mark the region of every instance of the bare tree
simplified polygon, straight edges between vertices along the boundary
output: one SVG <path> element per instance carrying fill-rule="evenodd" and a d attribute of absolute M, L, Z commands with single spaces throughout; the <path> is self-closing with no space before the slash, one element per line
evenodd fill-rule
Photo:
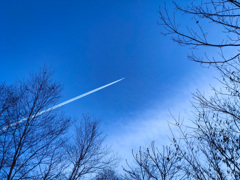
<path fill-rule="evenodd" d="M 194 94 L 193 109 L 194 116 L 191 123 L 186 124 L 179 119 L 175 119 L 174 125 L 177 126 L 180 133 L 178 136 L 174 131 L 172 143 L 175 146 L 171 148 L 163 148 L 163 153 L 160 153 L 153 145 L 151 151 L 147 149 L 143 151 L 140 149 L 138 154 L 134 155 L 134 159 L 136 163 L 136 167 L 130 167 L 130 165 L 128 170 L 125 169 L 129 179 L 137 179 L 141 180 L 146 179 L 179 179 L 214 180 L 219 179 L 221 180 L 240 179 L 240 104 L 239 106 L 240 94 L 239 88 L 240 86 L 240 62 L 235 62 L 235 64 L 231 63 L 226 63 L 216 66 L 221 73 L 222 77 L 218 79 L 222 86 L 222 87 L 218 89 L 213 87 L 212 89 L 214 93 L 212 96 L 208 97 L 198 91 Z"/>
<path fill-rule="evenodd" d="M 217 66 L 222 75 L 221 80 L 219 77 L 219 81 L 223 87 L 219 89 L 213 88 L 214 95 L 207 97 L 198 91 L 194 95 L 194 99 L 193 104 L 195 117 L 192 119 L 192 123 L 184 124 L 180 119 L 176 119 L 174 124 L 179 128 L 180 136 L 173 133 L 173 143 L 175 148 L 172 152 L 176 152 L 174 158 L 181 158 L 180 164 L 176 163 L 179 168 L 172 170 L 180 170 L 173 174 L 177 177 L 177 179 L 183 178 L 184 179 L 209 180 L 210 179 L 214 180 L 219 179 L 223 180 L 234 179 L 240 179 L 240 113 L 239 100 L 240 96 L 239 92 L 240 82 L 240 74 L 239 63 L 232 64 L 227 63 Z M 134 175 L 134 179 L 162 179 L 161 174 L 156 174 L 158 170 L 151 167 L 158 167 L 159 165 L 152 166 L 151 163 L 152 159 L 158 159 L 156 158 L 148 158 L 148 151 L 142 152 L 140 150 L 139 156 L 134 156 L 138 166 L 138 171 L 132 168 L 129 174 Z M 149 159 L 151 160 L 149 164 Z"/>
<path fill-rule="evenodd" d="M 36 114 L 54 105 L 58 98 L 61 90 L 60 86 L 51 79 L 51 72 L 48 71 L 47 68 L 43 68 L 38 74 L 35 73 L 31 74 L 30 79 L 26 81 L 22 81 L 13 86 L 1 85 L 0 88 L 0 98 L 1 96 L 0 108 L 0 178 L 9 180 L 14 179 L 40 179 L 41 175 L 40 170 L 51 164 L 51 158 L 58 147 L 60 142 L 60 138 L 68 127 L 68 119 L 63 116 L 56 111 L 49 112 L 39 115 Z"/>
<path fill-rule="evenodd" d="M 3 123 L 4 123 L 5 119 L 7 116 L 9 111 L 13 111 L 11 109 L 15 106 L 18 99 L 17 95 L 14 92 L 14 87 L 6 86 L 6 84 L 2 83 L 0 86 L 0 95 L 1 93 L 0 100 L 0 122 Z M 7 153 L 10 144 L 7 143 L 7 139 L 1 139 L 1 143 L 0 154 L 1 154 L 0 159 L 0 172 L 5 165 L 7 160 Z M 4 133 L 7 133 L 4 131 L 0 131 L 0 137 L 4 137 Z"/>
<path fill-rule="evenodd" d="M 199 143 L 205 144 L 205 148 L 201 148 L 202 156 L 205 156 L 208 162 L 210 169 L 221 179 L 240 179 L 240 168 L 239 170 L 240 154 L 239 150 L 240 144 L 239 140 L 240 134 L 240 126 L 239 99 L 240 95 L 238 91 L 239 91 L 239 74 L 240 76 L 239 62 L 235 62 L 237 63 L 231 64 L 227 63 L 221 66 L 218 66 L 218 70 L 222 73 L 222 78 L 219 80 L 222 85 L 222 89 L 213 88 L 214 95 L 207 99 L 202 93 L 198 92 L 194 95 L 195 100 L 194 104 L 196 115 L 197 117 L 195 121 L 196 127 L 195 133 L 196 135 L 195 139 L 198 139 Z"/>
<path fill-rule="evenodd" d="M 204 52 L 207 48 L 212 51 L 216 49 L 220 56 L 209 57 L 205 53 L 205 58 L 197 56 L 193 53 L 187 56 L 193 61 L 203 63 L 208 63 L 212 64 L 229 62 L 233 60 L 238 60 L 240 55 L 238 47 L 240 46 L 239 38 L 240 32 L 240 25 L 239 21 L 240 15 L 240 2 L 236 0 L 203 0 L 199 1 L 195 1 L 189 2 L 187 6 L 181 5 L 181 3 L 173 0 L 173 4 L 177 10 L 173 13 L 171 13 L 171 10 L 165 5 L 159 10 L 160 20 L 159 24 L 163 26 L 166 31 L 162 31 L 164 35 L 171 35 L 174 41 L 181 45 L 185 45 L 189 46 L 198 50 L 205 47 Z M 209 33 L 209 26 L 215 29 L 214 33 Z M 184 18 L 184 21 L 178 21 L 178 17 Z M 185 16 L 181 16 L 183 12 Z M 228 51 L 231 50 L 231 53 Z"/>
<path fill-rule="evenodd" d="M 129 169 L 123 168 L 126 173 L 126 178 L 128 179 L 143 180 L 149 180 L 153 179 L 158 180 L 164 180 L 181 179 L 184 177 L 184 173 L 181 169 L 181 162 L 182 158 L 180 153 L 174 148 L 163 146 L 162 152 L 161 153 L 157 147 L 156 148 L 153 141 L 152 144 L 150 151 L 148 148 L 145 150 L 143 152 L 140 146 L 139 151 L 136 155 L 133 152 L 133 156 L 136 167 L 131 167 L 127 162 L 128 168 Z"/>
<path fill-rule="evenodd" d="M 92 179 L 96 180 L 122 180 L 123 178 L 118 175 L 115 170 L 111 169 L 104 169 L 98 173 L 95 178 Z"/>
<path fill-rule="evenodd" d="M 188 179 L 220 179 L 224 180 L 231 179 L 240 179 L 240 173 L 239 165 L 240 161 L 240 144 L 239 140 L 240 134 L 240 128 L 239 96 L 240 98 L 239 89 L 239 76 L 240 74 L 239 63 L 232 64 L 226 63 L 217 68 L 222 73 L 222 78 L 219 80 L 222 85 L 222 89 L 213 88 L 214 94 L 213 96 L 207 97 L 198 91 L 198 92 L 194 94 L 194 99 L 193 104 L 195 111 L 194 110 L 195 117 L 191 126 L 187 126 L 178 120 L 174 123 L 179 129 L 181 139 L 174 138 L 173 141 L 176 149 L 179 149 L 179 152 L 183 158 L 182 168 L 185 172 Z"/>
<path fill-rule="evenodd" d="M 214 95 L 210 97 L 206 97 L 200 92 L 195 93 L 194 98 L 195 118 L 193 121 L 194 126 L 188 127 L 176 120 L 176 124 L 179 128 L 181 136 L 181 142 L 174 139 L 175 146 L 180 149 L 181 153 L 184 158 L 186 164 L 183 166 L 189 178 L 196 179 L 240 179 L 239 165 L 240 159 L 239 149 L 240 145 L 239 140 L 240 135 L 239 114 L 239 78 L 240 72 L 239 65 L 239 37 L 240 29 L 239 18 L 240 2 L 235 0 L 210 0 L 206 1 L 194 1 L 183 8 L 178 2 L 173 2 L 176 9 L 176 13 L 183 13 L 186 18 L 190 17 L 192 21 L 186 21 L 186 30 L 176 22 L 177 14 L 170 15 L 166 5 L 159 11 L 161 22 L 160 24 L 164 26 L 166 30 L 163 34 L 168 35 L 172 35 L 174 41 L 182 45 L 186 45 L 194 48 L 197 50 L 205 48 L 204 50 L 210 50 L 217 49 L 220 56 L 216 56 L 209 58 L 206 54 L 205 58 L 198 57 L 194 54 L 187 56 L 195 62 L 213 64 L 221 74 L 220 84 L 222 84 L 222 89 L 213 88 Z M 217 38 L 208 34 L 208 25 L 214 27 Z"/>
<path fill-rule="evenodd" d="M 67 167 L 65 171 L 65 175 L 66 179 L 71 180 L 75 180 L 80 179 L 88 175 L 95 174 L 99 171 L 115 165 L 116 161 L 116 157 L 111 155 L 110 149 L 104 146 L 104 140 L 105 138 L 99 128 L 100 122 L 92 119 L 90 115 L 83 115 L 83 117 L 79 124 L 75 128 L 75 133 L 72 138 L 66 146 L 66 157 L 65 155 Z"/>
<path fill-rule="evenodd" d="M 182 159 L 177 163 L 177 169 L 173 168 L 173 170 L 179 170 L 174 173 L 176 179 L 217 180 L 240 179 L 240 109 L 239 105 L 240 95 L 239 91 L 240 83 L 240 78 L 239 43 L 239 32 L 240 2 L 233 0 L 220 0 L 214 1 L 211 0 L 207 1 L 195 1 L 184 8 L 176 2 L 173 2 L 176 9 L 176 13 L 183 13 L 195 23 L 187 22 L 185 31 L 181 25 L 177 24 L 178 15 L 174 14 L 171 16 L 167 5 L 160 9 L 160 24 L 164 26 L 166 30 L 163 34 L 172 36 L 174 41 L 182 45 L 186 45 L 197 49 L 204 48 L 207 50 L 218 49 L 220 53 L 219 59 L 215 58 L 199 58 L 193 54 L 188 57 L 192 60 L 201 63 L 213 64 L 221 74 L 221 78 L 217 78 L 222 87 L 218 89 L 213 87 L 212 88 L 214 95 L 208 97 L 198 91 L 194 95 L 194 99 L 193 104 L 195 117 L 192 119 L 192 123 L 185 124 L 179 119 L 175 119 L 174 125 L 178 127 L 180 136 L 173 133 L 173 138 L 172 142 L 174 146 L 173 152 L 177 152 L 175 158 Z M 148 158 L 148 150 L 142 152 L 140 148 L 139 154 L 133 157 L 138 167 L 131 167 L 127 172 L 130 179 L 162 179 L 161 173 L 156 175 L 158 165 L 152 165 L 152 158 Z M 207 35 L 207 26 L 202 25 L 209 21 L 218 29 L 217 36 L 222 39 L 217 43 L 215 38 Z M 228 50 L 235 54 L 230 57 Z M 228 58 L 225 53 L 228 53 Z"/>
<path fill-rule="evenodd" d="M 190 46 L 196 50 L 203 49 L 204 51 L 217 49 L 220 56 L 216 56 L 209 58 L 206 54 L 205 59 L 194 54 L 188 56 L 191 60 L 201 63 L 213 64 L 221 74 L 221 79 L 218 79 L 223 88 L 218 89 L 212 88 L 215 95 L 207 97 L 199 91 L 194 94 L 194 100 L 193 104 L 195 117 L 190 124 L 185 124 L 176 118 L 174 125 L 178 127 L 180 134 L 180 138 L 174 133 L 173 143 L 175 150 L 172 150 L 176 156 L 172 159 L 181 159 L 173 169 L 174 178 L 179 179 L 213 179 L 211 180 L 219 179 L 223 180 L 232 179 L 240 179 L 240 119 L 239 104 L 240 70 L 239 51 L 238 47 L 240 46 L 239 40 L 240 26 L 239 22 L 240 14 L 240 2 L 235 0 L 207 0 L 205 1 L 193 1 L 183 8 L 179 2 L 172 1 L 176 9 L 172 16 L 166 5 L 159 10 L 160 18 L 160 23 L 165 29 L 164 35 L 171 35 L 174 41 L 182 45 Z M 137 168 L 131 168 L 127 172 L 131 179 L 163 179 L 165 173 L 158 174 L 157 166 L 163 169 L 168 169 L 158 165 L 164 165 L 164 163 L 154 163 L 158 159 L 159 155 L 151 157 L 148 150 L 142 152 L 140 148 L 139 153 L 133 157 L 137 164 Z M 183 24 L 178 24 L 178 18 L 180 17 L 178 13 L 182 13 L 193 22 L 184 20 L 186 27 L 184 30 Z M 208 22 L 215 28 L 218 39 L 208 35 Z"/>
<path fill-rule="evenodd" d="M 152 152 L 152 155 L 148 150 L 142 151 L 140 150 L 138 154 L 134 156 L 135 162 L 137 162 L 137 168 L 131 168 L 126 172 L 130 175 L 131 179 L 164 179 L 162 175 L 166 174 L 168 175 L 174 174 L 175 178 L 177 179 L 216 180 L 216 179 L 225 180 L 240 179 L 240 107 L 239 103 L 240 97 L 240 93 L 239 89 L 240 85 L 240 62 L 226 63 L 216 66 L 222 75 L 218 80 L 222 84 L 221 88 L 212 88 L 214 94 L 209 97 L 198 91 L 194 94 L 193 109 L 194 116 L 191 123 L 186 124 L 179 119 L 175 119 L 174 125 L 178 127 L 180 134 L 173 133 L 174 137 L 172 141 L 175 149 L 172 149 L 169 154 L 173 154 L 172 161 L 170 158 L 169 164 L 173 171 L 161 171 L 157 168 L 163 169 L 168 169 L 168 161 L 164 160 L 169 156 L 168 153 L 162 155 Z M 169 176 L 165 179 L 171 179 Z M 172 162 L 174 166 L 171 166 Z M 169 172 L 174 172 L 169 174 Z"/>

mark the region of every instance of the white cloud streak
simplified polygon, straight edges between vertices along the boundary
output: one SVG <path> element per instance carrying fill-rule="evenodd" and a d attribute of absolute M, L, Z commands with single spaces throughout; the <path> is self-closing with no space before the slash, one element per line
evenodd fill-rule
<path fill-rule="evenodd" d="M 219 88 L 220 84 L 212 76 L 217 76 L 215 71 L 213 72 L 208 72 L 207 69 L 203 73 L 199 72 L 195 72 L 195 74 L 182 79 L 180 84 L 174 84 L 173 88 L 178 90 L 171 96 L 161 99 L 155 99 L 152 106 L 144 110 L 132 113 L 120 118 L 119 120 L 115 120 L 115 123 L 109 133 L 108 141 L 112 146 L 113 151 L 116 151 L 122 160 L 120 163 L 119 171 L 122 172 L 121 166 L 126 167 L 125 159 L 127 159 L 130 165 L 134 165 L 132 154 L 132 149 L 136 154 L 140 146 L 143 148 L 150 147 L 152 141 L 155 141 L 156 146 L 160 148 L 164 145 L 170 145 L 171 143 L 172 136 L 171 132 L 169 128 L 169 122 L 175 122 L 169 112 L 170 111 L 177 119 L 179 116 L 182 121 L 183 119 L 185 124 L 191 123 L 191 119 L 194 119 L 192 112 L 193 109 L 190 101 L 192 100 L 192 93 L 196 92 L 196 89 L 204 93 L 207 98 L 213 94 L 209 83 L 214 87 Z M 173 132 L 177 137 L 178 133 L 178 129 L 173 126 L 171 126 Z"/>
<path fill-rule="evenodd" d="M 92 90 L 80 95 L 68 100 L 63 102 L 59 104 L 42 111 L 38 113 L 31 116 L 30 118 L 32 118 L 36 117 L 50 111 L 58 108 L 65 105 L 77 100 L 84 97 L 96 92 L 107 87 L 119 82 L 123 80 L 125 78 L 121 78 L 121 79 L 115 81 L 100 87 L 93 90 Z M 2 128 L 1 130 L 4 130 L 8 128 L 9 127 L 11 127 L 21 123 L 29 119 L 29 118 L 25 118 L 23 119 L 18 121 Z"/>

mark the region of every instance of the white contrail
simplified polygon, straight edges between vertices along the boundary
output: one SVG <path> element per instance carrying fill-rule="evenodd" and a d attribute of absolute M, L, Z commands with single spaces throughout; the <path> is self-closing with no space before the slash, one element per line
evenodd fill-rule
<path fill-rule="evenodd" d="M 85 93 L 68 100 L 61 103 L 52 107 L 42 111 L 38 113 L 31 116 L 30 118 L 31 118 L 33 118 L 43 114 L 52 110 L 60 107 L 77 100 L 93 93 L 105 88 L 114 84 L 118 82 L 123 80 L 125 78 L 121 78 L 123 79 L 120 79 L 105 85 L 95 89 L 87 92 Z M 25 121 L 29 118 L 25 118 L 23 119 L 18 121 L 2 128 L 2 130 L 4 130 L 8 128 L 9 127 L 15 126 L 16 125 Z"/>

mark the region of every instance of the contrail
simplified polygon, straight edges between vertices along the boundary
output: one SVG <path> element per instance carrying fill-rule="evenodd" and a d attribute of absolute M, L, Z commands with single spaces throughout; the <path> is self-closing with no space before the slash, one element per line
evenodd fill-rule
<path fill-rule="evenodd" d="M 105 85 L 95 89 L 87 92 L 85 93 L 68 100 L 63 102 L 59 104 L 42 111 L 38 113 L 31 116 L 30 118 L 33 118 L 38 116 L 55 109 L 65 105 L 72 102 L 89 95 L 98 91 L 114 84 L 118 82 L 123 80 L 125 78 L 121 78 L 123 79 L 120 79 Z M 25 118 L 23 119 L 18 121 L 2 128 L 2 130 L 4 130 L 8 128 L 9 127 L 11 127 L 23 122 L 27 120 L 29 118 Z"/>

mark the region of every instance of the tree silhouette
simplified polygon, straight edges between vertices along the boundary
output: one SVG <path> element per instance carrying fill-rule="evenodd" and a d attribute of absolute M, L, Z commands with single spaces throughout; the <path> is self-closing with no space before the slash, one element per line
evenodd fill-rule
<path fill-rule="evenodd" d="M 14 85 L 10 86 L 2 84 L 0 87 L 1 98 L 0 105 L 0 158 L 0 179 L 15 179 L 38 178 L 40 177 L 39 170 L 51 163 L 50 158 L 56 150 L 60 142 L 59 137 L 63 135 L 68 126 L 68 119 L 63 116 L 56 111 L 53 111 L 36 116 L 36 114 L 49 107 L 54 105 L 59 96 L 61 89 L 59 85 L 51 79 L 51 72 L 46 69 L 48 68 L 44 68 L 38 73 L 33 73 L 29 80 L 21 81 Z"/>
<path fill-rule="evenodd" d="M 213 95 L 207 96 L 197 90 L 193 97 L 193 111 L 194 117 L 187 124 L 180 119 L 175 119 L 173 125 L 177 127 L 180 134 L 173 133 L 172 146 L 171 151 L 174 156 L 172 158 L 172 171 L 174 175 L 173 179 L 179 179 L 214 180 L 219 179 L 223 180 L 234 179 L 240 179 L 240 102 L 240 96 L 239 92 L 240 82 L 240 69 L 239 52 L 238 47 L 240 46 L 239 39 L 240 28 L 239 19 L 240 2 L 233 0 L 210 0 L 208 1 L 193 1 L 184 8 L 179 3 L 173 2 L 176 9 L 175 14 L 171 15 L 169 10 L 166 5 L 159 10 L 160 20 L 159 24 L 166 28 L 163 34 L 172 36 L 174 41 L 180 44 L 194 48 L 195 54 L 200 49 L 213 51 L 211 50 L 215 49 L 219 50 L 220 56 L 215 56 L 212 58 L 204 57 L 206 58 L 198 57 L 194 54 L 188 56 L 192 61 L 211 65 L 216 68 L 220 75 L 217 79 L 222 87 L 212 87 Z M 167 172 L 167 179 L 171 179 L 171 171 L 164 171 L 169 166 L 162 161 L 167 158 L 166 154 L 158 152 L 156 156 L 152 149 L 152 154 L 146 149 L 133 156 L 137 167 L 128 167 L 131 169 L 126 171 L 128 175 L 129 179 L 164 179 L 161 172 Z M 180 14 L 177 13 L 183 13 L 187 19 L 189 17 L 192 22 L 185 20 L 186 24 L 186 29 L 177 23 Z M 207 22 L 211 22 L 215 28 L 218 39 L 208 35 L 208 27 Z M 231 55 L 228 51 L 231 50 Z"/>
<path fill-rule="evenodd" d="M 187 57 L 195 62 L 212 64 L 221 63 L 226 63 L 234 60 L 238 60 L 240 55 L 238 48 L 240 45 L 239 39 L 240 29 L 239 17 L 240 3 L 235 0 L 215 0 L 217 1 L 210 0 L 202 1 L 195 1 L 189 2 L 187 6 L 179 5 L 182 4 L 173 0 L 173 4 L 176 10 L 173 14 L 170 13 L 169 8 L 165 5 L 161 7 L 159 11 L 160 19 L 159 24 L 163 26 L 165 31 L 161 32 L 165 35 L 171 35 L 174 41 L 181 45 L 188 46 L 197 50 Z M 204 52 L 204 58 L 198 55 L 194 55 L 201 49 L 205 51 L 208 49 L 211 51 L 218 52 L 219 56 L 209 57 Z M 215 29 L 214 33 L 209 33 L 209 26 Z M 185 20 L 181 22 L 177 21 L 178 17 L 184 18 Z M 228 53 L 230 49 L 231 53 Z M 181 16 L 183 14 L 186 16 Z"/>
<path fill-rule="evenodd" d="M 174 147 L 163 146 L 162 151 L 161 151 L 156 147 L 154 142 L 152 142 L 151 148 L 144 149 L 143 151 L 141 147 L 140 146 L 139 151 L 139 152 L 135 154 L 133 152 L 133 156 L 136 167 L 130 166 L 127 162 L 128 168 L 124 168 L 126 179 L 132 179 L 136 180 L 151 179 L 166 180 L 179 179 L 180 175 L 183 176 L 185 172 L 181 169 L 182 162 L 182 157 L 180 153 L 179 149 L 175 149 Z"/>
<path fill-rule="evenodd" d="M 65 156 L 67 168 L 65 174 L 66 179 L 71 180 L 75 180 L 80 179 L 86 176 L 86 175 L 95 174 L 105 169 L 112 167 L 117 163 L 115 155 L 111 152 L 109 148 L 104 145 L 105 138 L 99 128 L 100 124 L 100 121 L 94 120 L 92 116 L 84 114 L 80 122 L 75 127 L 75 132 L 73 136 L 65 146 Z"/>

